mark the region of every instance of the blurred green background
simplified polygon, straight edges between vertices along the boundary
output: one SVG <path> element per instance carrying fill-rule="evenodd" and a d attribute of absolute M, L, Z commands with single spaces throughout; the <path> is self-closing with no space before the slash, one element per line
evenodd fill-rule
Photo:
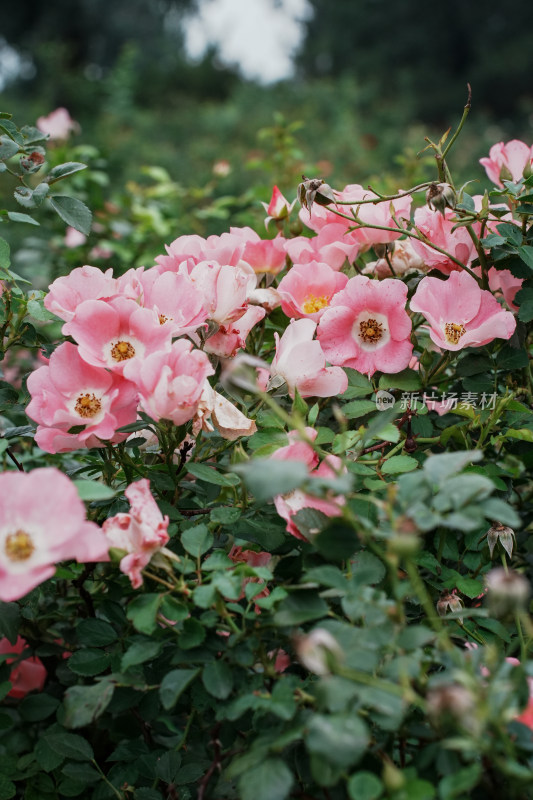
<path fill-rule="evenodd" d="M 263 223 L 259 199 L 268 201 L 274 182 L 292 199 L 302 172 L 325 177 L 336 189 L 353 182 L 394 190 L 434 176 L 431 159 L 423 152 L 425 136 L 437 137 L 459 121 L 467 95 L 467 81 L 472 85 L 472 112 L 450 164 L 459 180 L 478 178 L 471 194 L 488 185 L 477 161 L 495 142 L 517 138 L 533 142 L 533 4 L 528 0 L 506 4 L 492 0 L 451 0 L 433 5 L 419 0 L 301 0 L 301 40 L 295 44 L 292 75 L 270 84 L 245 77 L 237 64 L 223 62 L 220 41 L 193 62 L 187 53 L 184 21 L 192 20 L 199 7 L 207 20 L 221 0 L 24 0 L 3 13 L 0 40 L 0 75 L 3 109 L 13 113 L 16 124 L 30 124 L 62 105 L 82 127 L 65 151 L 54 156 L 88 161 L 90 170 L 72 179 L 72 189 L 96 212 L 97 234 L 112 254 L 127 261 L 123 268 L 146 261 L 180 233 L 220 233 L 231 225 Z M 257 28 L 266 25 L 265 6 L 290 17 L 291 0 L 248 0 L 248 9 L 257 9 Z M 40 233 L 28 242 L 18 262 L 34 263 Z M 234 0 L 235 27 L 239 24 L 241 1 Z M 12 189 L 4 175 L 2 198 Z M 243 49 L 255 46 L 242 34 Z M 43 262 L 50 258 L 50 247 L 40 254 Z M 60 262 L 48 277 L 68 266 Z M 80 263 L 77 251 L 71 263 Z"/>

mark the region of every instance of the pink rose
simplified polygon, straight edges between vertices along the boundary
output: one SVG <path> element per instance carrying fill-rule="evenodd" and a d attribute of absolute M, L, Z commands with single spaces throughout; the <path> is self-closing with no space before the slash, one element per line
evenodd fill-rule
<path fill-rule="evenodd" d="M 258 306 L 248 306 L 247 310 L 238 320 L 230 323 L 226 326 L 221 325 L 218 332 L 208 338 L 205 343 L 204 350 L 209 353 L 216 355 L 222 358 L 230 358 L 235 356 L 238 350 L 246 347 L 246 339 L 252 328 L 264 318 L 266 313 L 265 309 Z"/>
<path fill-rule="evenodd" d="M 36 124 L 38 129 L 44 133 L 49 135 L 50 141 L 62 141 L 68 139 L 71 132 L 78 132 L 80 128 L 79 124 L 72 119 L 66 108 L 59 107 L 46 116 L 39 117 Z"/>
<path fill-rule="evenodd" d="M 47 671 L 40 659 L 36 655 L 19 659 L 15 656 L 25 656 L 30 650 L 26 640 L 19 636 L 15 644 L 11 644 L 7 638 L 0 639 L 0 655 L 12 654 L 16 657 L 6 658 L 5 664 L 15 664 L 11 671 L 9 678 L 12 687 L 7 696 L 16 699 L 22 699 L 31 691 L 42 691 L 47 677 Z"/>
<path fill-rule="evenodd" d="M 348 387 L 347 376 L 339 366 L 326 367 L 326 357 L 319 341 L 313 340 L 317 324 L 310 319 L 300 319 L 291 321 L 280 340 L 279 333 L 274 333 L 276 344 L 276 353 L 271 365 L 271 384 L 286 382 L 289 395 L 294 398 L 296 388 L 302 397 L 329 397 L 344 393 Z"/>
<path fill-rule="evenodd" d="M 108 560 L 106 542 L 98 526 L 85 520 L 85 508 L 72 482 L 56 468 L 38 468 L 29 473 L 7 472 L 0 474 L 0 599 L 7 602 L 19 599 L 41 583 L 54 575 L 56 563 L 68 559 L 75 559 L 79 562 L 99 561 Z"/>
<path fill-rule="evenodd" d="M 158 256 L 155 260 L 158 265 L 157 268 L 159 272 L 170 271 L 178 271 L 179 266 L 185 262 L 190 262 L 191 266 L 202 261 L 214 261 L 221 264 L 236 266 L 242 258 L 245 246 L 245 240 L 240 236 L 225 232 L 221 236 L 214 235 L 204 238 L 198 235 L 184 235 L 173 241 L 170 245 L 166 245 L 167 255 Z"/>
<path fill-rule="evenodd" d="M 490 148 L 489 157 L 480 158 L 480 162 L 484 167 L 489 178 L 496 185 L 503 187 L 502 180 L 509 180 L 516 183 L 522 178 L 525 168 L 531 165 L 533 157 L 533 146 L 529 146 L 519 140 L 513 140 L 505 144 L 501 142 L 494 145 Z"/>
<path fill-rule="evenodd" d="M 40 448 L 50 453 L 65 452 L 84 447 L 100 447 L 105 441 L 122 442 L 128 434 L 117 434 L 116 429 L 135 421 L 137 417 L 137 391 L 132 383 L 101 368 L 91 366 L 82 360 L 75 345 L 65 342 L 52 353 L 49 364 L 38 369 L 30 374 L 27 384 L 32 398 L 26 410 L 29 417 L 39 423 L 35 439 Z M 80 433 L 69 433 L 70 428 L 84 426 Z"/>
<path fill-rule="evenodd" d="M 109 547 L 125 550 L 128 554 L 121 559 L 120 570 L 130 578 L 133 588 L 139 588 L 143 582 L 141 573 L 156 552 L 166 545 L 169 539 L 167 531 L 169 520 L 168 516 L 163 517 L 151 493 L 149 481 L 144 478 L 126 487 L 125 494 L 130 503 L 130 512 L 118 514 L 104 521 L 103 528 Z"/>
<path fill-rule="evenodd" d="M 457 221 L 455 214 L 452 210 L 446 209 L 445 214 L 434 211 L 427 206 L 416 209 L 414 216 L 415 225 L 428 240 L 457 259 L 467 267 L 478 256 L 472 239 L 464 226 L 453 229 Z M 446 274 L 462 268 L 447 256 L 415 238 L 411 238 L 412 248 L 429 268 L 435 268 Z M 479 233 L 479 223 L 473 226 Z"/>
<path fill-rule="evenodd" d="M 410 304 L 411 310 L 422 313 L 429 324 L 429 335 L 435 344 L 445 350 L 457 351 L 469 346 L 479 347 L 497 338 L 509 339 L 515 330 L 516 321 L 512 313 L 503 310 L 490 291 L 482 290 L 475 279 L 465 272 L 452 272 L 445 282 L 437 278 L 425 277 L 420 282 Z"/>
<path fill-rule="evenodd" d="M 361 248 L 360 242 L 355 235 L 355 231 L 350 232 L 342 222 L 330 222 L 319 230 L 316 236 L 309 238 L 301 236 L 286 240 L 285 248 L 290 258 L 295 265 L 303 264 L 311 261 L 326 262 L 332 269 L 339 271 L 348 259 L 349 264 L 355 261 Z"/>
<path fill-rule="evenodd" d="M 117 280 L 113 277 L 112 268 L 103 273 L 100 269 L 87 265 L 75 269 L 66 276 L 57 278 L 50 286 L 48 293 L 44 299 L 44 305 L 49 311 L 67 322 L 73 318 L 78 307 L 83 301 L 91 299 L 110 299 L 118 294 Z"/>
<path fill-rule="evenodd" d="M 303 265 L 294 265 L 281 281 L 278 287 L 282 309 L 287 316 L 297 318 L 308 318 L 317 322 L 331 302 L 332 297 L 346 285 L 348 278 L 344 273 L 336 272 L 325 263 L 313 261 Z"/>
<path fill-rule="evenodd" d="M 193 418 L 197 411 L 206 378 L 215 373 L 206 354 L 194 348 L 190 341 L 181 339 L 174 342 L 168 352 L 163 351 L 155 352 L 143 359 L 136 372 L 136 383 L 142 408 L 155 420 L 166 419 L 171 420 L 176 425 L 181 425 Z"/>
<path fill-rule="evenodd" d="M 333 364 L 350 367 L 370 376 L 378 370 L 388 374 L 400 372 L 407 367 L 411 359 L 413 346 L 410 340 L 412 324 L 405 308 L 408 287 L 399 280 L 389 279 L 377 281 L 358 275 L 348 281 L 345 288 L 336 294 L 320 320 L 317 335 L 328 361 Z"/>
<path fill-rule="evenodd" d="M 290 205 L 277 186 L 275 184 L 270 201 L 268 204 L 261 202 L 267 214 L 265 221 L 265 225 L 268 229 L 268 225 L 271 220 L 280 221 L 284 220 L 289 216 L 296 201 L 294 199 Z"/>
<path fill-rule="evenodd" d="M 232 235 L 241 236 L 245 244 L 242 256 L 243 260 L 250 265 L 256 274 L 265 274 L 276 275 L 284 268 L 286 259 L 285 246 L 286 241 L 280 234 L 273 239 L 262 240 L 257 233 L 250 228 L 238 228 L 232 227 L 230 231 Z"/>

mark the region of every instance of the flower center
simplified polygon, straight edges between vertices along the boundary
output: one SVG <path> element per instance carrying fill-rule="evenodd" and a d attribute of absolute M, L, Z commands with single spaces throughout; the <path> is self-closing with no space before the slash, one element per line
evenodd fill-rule
<path fill-rule="evenodd" d="M 327 296 L 323 296 L 317 297 L 313 294 L 309 294 L 306 298 L 302 306 L 304 313 L 308 314 L 315 313 L 329 305 L 330 298 Z"/>
<path fill-rule="evenodd" d="M 173 318 L 168 317 L 163 314 L 159 314 L 159 321 L 162 326 L 164 323 Z"/>
<path fill-rule="evenodd" d="M 87 394 L 81 394 L 77 399 L 75 406 L 75 410 L 82 418 L 93 418 L 101 409 L 101 401 L 93 394 L 85 393 Z"/>
<path fill-rule="evenodd" d="M 444 325 L 446 340 L 450 343 L 457 344 L 461 338 L 466 332 L 466 328 L 461 324 L 453 323 L 449 322 Z"/>
<path fill-rule="evenodd" d="M 366 343 L 370 343 L 374 344 L 380 341 L 384 333 L 383 324 L 371 318 L 359 323 L 359 337 Z"/>
<path fill-rule="evenodd" d="M 35 547 L 29 534 L 20 529 L 15 532 L 7 535 L 5 542 L 5 553 L 10 560 L 15 562 L 27 560 L 31 556 L 35 549 Z"/>
<path fill-rule="evenodd" d="M 115 344 L 114 344 L 111 350 L 111 355 L 114 361 L 119 362 L 132 358 L 135 354 L 135 349 L 131 343 L 124 341 L 119 341 Z"/>

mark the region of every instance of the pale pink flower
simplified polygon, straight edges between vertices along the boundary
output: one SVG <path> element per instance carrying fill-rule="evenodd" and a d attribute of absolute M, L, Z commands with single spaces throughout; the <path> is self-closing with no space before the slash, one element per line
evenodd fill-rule
<path fill-rule="evenodd" d="M 273 239 L 268 239 L 264 240 L 252 229 L 248 227 L 240 228 L 230 227 L 230 233 L 241 238 L 246 243 L 242 254 L 242 259 L 251 266 L 256 274 L 264 274 L 277 275 L 285 266 L 286 259 L 285 246 L 286 240 L 279 234 Z"/>
<path fill-rule="evenodd" d="M 412 199 L 410 195 L 405 195 L 392 201 L 360 204 L 362 200 L 380 199 L 375 193 L 357 184 L 350 184 L 336 194 L 339 201 L 351 203 L 346 205 L 321 206 L 314 203 L 311 216 L 304 208 L 300 209 L 300 218 L 303 223 L 313 230 L 318 232 L 328 224 L 334 223 L 341 224 L 347 229 L 364 224 L 397 229 L 397 225 L 393 217 L 393 213 L 401 226 L 401 220 L 409 218 Z M 365 249 L 377 243 L 388 243 L 401 236 L 404 231 L 400 228 L 397 232 L 370 228 L 358 227 L 353 232 L 353 238 Z M 332 210 L 333 208 L 347 217 L 341 217 Z M 357 215 L 358 221 L 352 216 L 352 212 Z"/>
<path fill-rule="evenodd" d="M 306 317 L 317 322 L 329 305 L 333 296 L 347 285 L 348 277 L 343 273 L 334 271 L 328 264 L 312 261 L 303 265 L 294 265 L 283 278 L 278 287 L 282 309 L 287 316 L 297 318 L 302 318 Z"/>
<path fill-rule="evenodd" d="M 475 279 L 465 272 L 452 272 L 445 282 L 437 278 L 425 277 L 420 282 L 410 304 L 411 310 L 422 313 L 429 324 L 429 335 L 435 344 L 445 350 L 457 351 L 469 346 L 477 348 L 497 338 L 509 339 L 515 330 L 516 320 L 512 313 L 503 310 L 490 291 L 482 290 Z"/>
<path fill-rule="evenodd" d="M 426 271 L 428 267 L 413 247 L 410 239 L 408 239 L 394 242 L 392 253 L 388 254 L 395 276 L 401 276 L 413 271 Z M 388 262 L 384 257 L 374 262 L 368 263 L 363 272 L 367 275 L 372 275 L 380 279 L 390 277 L 394 277 Z"/>
<path fill-rule="evenodd" d="M 125 494 L 130 503 L 130 512 L 117 514 L 103 522 L 103 531 L 107 539 L 108 547 L 126 551 L 127 555 L 120 560 L 120 570 L 130 578 L 133 588 L 138 588 L 143 584 L 142 571 L 148 564 L 155 553 L 165 546 L 169 539 L 167 531 L 169 522 L 168 516 L 163 517 L 150 491 L 150 482 L 146 479 L 142 479 L 126 487 Z"/>
<path fill-rule="evenodd" d="M 265 226 L 268 227 L 269 222 L 272 220 L 281 221 L 285 219 L 289 216 L 296 201 L 296 199 L 289 203 L 276 185 L 273 188 L 272 196 L 268 204 L 261 202 L 267 214 L 265 221 Z"/>
<path fill-rule="evenodd" d="M 266 316 L 266 310 L 258 306 L 249 306 L 243 315 L 236 322 L 231 322 L 226 326 L 221 325 L 218 331 L 207 339 L 204 346 L 204 351 L 223 358 L 230 358 L 236 355 L 237 351 L 246 347 L 246 339 L 252 328 Z"/>
<path fill-rule="evenodd" d="M 414 218 L 415 225 L 428 240 L 467 266 L 478 256 L 472 239 L 464 225 L 453 230 L 457 221 L 454 211 L 446 209 L 444 215 L 425 206 L 415 210 Z M 462 268 L 448 257 L 449 256 L 414 238 L 410 238 L 412 247 L 428 268 L 435 268 L 446 274 Z M 475 223 L 474 228 L 479 234 L 479 224 Z"/>
<path fill-rule="evenodd" d="M 292 262 L 296 265 L 317 261 L 327 263 L 332 269 L 339 271 L 347 261 L 352 264 L 356 259 L 362 246 L 355 236 L 355 231 L 349 232 L 343 223 L 331 222 L 320 229 L 317 235 L 311 238 L 300 236 L 285 241 L 285 248 Z"/>
<path fill-rule="evenodd" d="M 196 289 L 200 291 L 205 300 L 208 318 L 220 325 L 226 325 L 239 319 L 247 309 L 247 295 L 256 286 L 256 277 L 250 267 L 246 270 L 240 267 L 204 261 L 195 265 L 190 272 L 190 278 Z"/>
<path fill-rule="evenodd" d="M 80 128 L 79 124 L 71 118 L 69 112 L 63 107 L 59 107 L 45 116 L 38 117 L 36 125 L 38 129 L 44 133 L 49 135 L 50 141 L 62 141 L 68 139 L 71 132 L 78 132 Z"/>
<path fill-rule="evenodd" d="M 156 269 L 150 269 L 139 276 L 139 283 L 142 288 L 142 305 L 146 308 L 152 309 L 157 313 L 160 323 L 169 327 L 173 337 L 193 332 L 206 321 L 208 314 L 208 301 L 196 282 L 193 282 L 188 274 L 168 272 L 161 274 Z"/>
<path fill-rule="evenodd" d="M 493 266 L 488 272 L 489 286 L 492 292 L 501 291 L 504 299 L 508 307 L 513 311 L 518 311 L 519 307 L 513 302 L 517 293 L 522 288 L 523 279 L 517 278 L 513 276 L 510 270 L 496 270 Z"/>
<path fill-rule="evenodd" d="M 326 368 L 326 358 L 320 343 L 313 339 L 317 324 L 310 319 L 300 319 L 291 321 L 280 340 L 278 333 L 274 333 L 276 344 L 276 353 L 271 365 L 271 383 L 274 385 L 286 381 L 288 394 L 294 398 L 296 388 L 301 397 L 329 397 L 344 393 L 348 386 L 346 373 L 338 366 Z"/>
<path fill-rule="evenodd" d="M 87 562 L 108 560 L 106 542 L 99 527 L 85 518 L 85 508 L 73 483 L 55 467 L 36 469 L 29 473 L 15 472 L 0 473 L 0 599 L 9 602 L 19 599 L 41 583 L 54 575 L 56 563 L 66 560 L 75 559 L 79 562 Z"/>
<path fill-rule="evenodd" d="M 16 643 L 12 645 L 7 638 L 0 639 L 0 655 L 13 654 L 5 660 L 6 665 L 14 664 L 8 679 L 13 686 L 6 696 L 16 699 L 22 699 L 31 691 L 42 691 L 47 677 L 47 671 L 39 657 L 33 656 L 25 657 L 30 650 L 28 643 L 24 638 L 18 636 Z"/>
<path fill-rule="evenodd" d="M 399 280 L 389 279 L 377 281 L 358 275 L 348 281 L 346 287 L 334 296 L 329 307 L 324 313 L 319 324 L 317 335 L 328 361 L 333 364 L 353 368 L 364 374 L 371 376 L 378 370 L 388 374 L 399 372 L 408 367 L 412 354 L 413 346 L 410 339 L 412 325 L 410 318 L 405 309 L 407 286 Z"/>
<path fill-rule="evenodd" d="M 32 398 L 26 410 L 27 415 L 39 423 L 35 439 L 40 448 L 50 453 L 65 452 L 84 447 L 101 447 L 105 441 L 122 442 L 128 434 L 116 434 L 116 429 L 134 422 L 137 416 L 137 391 L 132 383 L 101 368 L 91 366 L 82 360 L 75 345 L 64 341 L 52 354 L 48 365 L 41 367 L 30 374 L 27 384 Z M 69 433 L 70 428 L 85 426 L 79 433 Z"/>
<path fill-rule="evenodd" d="M 75 269 L 68 275 L 57 278 L 50 286 L 48 293 L 44 299 L 44 305 L 49 311 L 67 322 L 71 320 L 80 304 L 85 300 L 94 299 L 109 299 L 117 295 L 118 291 L 117 282 L 113 275 L 112 269 L 108 269 L 104 274 L 100 269 L 87 265 Z"/>
<path fill-rule="evenodd" d="M 87 236 L 74 228 L 70 226 L 68 226 L 65 233 L 64 242 L 65 246 L 69 248 L 74 248 L 80 246 L 84 244 L 87 238 Z"/>
<path fill-rule="evenodd" d="M 230 162 L 224 159 L 216 161 L 213 165 L 212 170 L 213 174 L 219 177 L 225 177 L 230 174 L 231 170 Z"/>
<path fill-rule="evenodd" d="M 345 498 L 341 496 L 322 498 L 307 494 L 302 489 L 295 489 L 283 495 L 279 495 L 273 498 L 277 513 L 287 522 L 286 530 L 298 539 L 305 539 L 291 518 L 303 508 L 313 508 L 329 516 L 338 516 L 342 513 L 341 506 L 345 504 Z M 317 455 L 309 443 L 299 440 L 297 431 L 292 431 L 289 435 L 289 445 L 279 449 L 270 458 L 276 460 L 303 462 L 308 467 L 310 479 L 317 478 L 333 478 L 343 467 L 341 459 L 336 456 L 327 456 L 320 465 Z M 316 439 L 317 433 L 313 428 L 306 428 L 307 436 L 312 440 Z"/>
<path fill-rule="evenodd" d="M 177 271 L 180 265 L 187 261 L 193 265 L 203 261 L 212 261 L 222 264 L 236 266 L 242 258 L 245 246 L 245 241 L 242 237 L 226 232 L 219 236 L 211 235 L 206 239 L 198 235 L 184 235 L 175 240 L 169 245 L 164 245 L 168 255 L 157 256 L 155 260 L 158 266 L 156 268 L 161 272 L 168 271 Z"/>
<path fill-rule="evenodd" d="M 496 185 L 503 187 L 503 180 L 509 180 L 517 183 L 523 176 L 524 169 L 532 164 L 533 154 L 533 146 L 529 146 L 523 142 L 515 139 L 506 143 L 502 142 L 496 144 L 491 147 L 489 153 L 489 157 L 480 158 L 480 162 L 484 167 L 489 178 Z"/>
<path fill-rule="evenodd" d="M 108 302 L 100 300 L 86 300 L 80 304 L 72 320 L 63 326 L 63 334 L 72 336 L 78 344 L 80 356 L 88 363 L 100 367 L 106 367 L 114 371 L 125 374 L 127 378 L 133 380 L 139 366 L 149 354 L 169 349 L 171 341 L 171 330 L 160 323 L 157 313 L 149 309 L 139 307 L 134 301 L 123 297 L 116 297 Z"/>
<path fill-rule="evenodd" d="M 195 416 L 206 378 L 215 373 L 206 354 L 194 348 L 190 341 L 181 339 L 174 342 L 169 351 L 157 351 L 143 358 L 136 372 L 136 384 L 139 394 L 140 404 L 145 412 L 156 421 L 163 419 L 171 420 L 176 425 L 182 425 Z"/>
<path fill-rule="evenodd" d="M 281 305 L 281 300 L 278 291 L 272 287 L 266 288 L 257 288 L 248 293 L 247 301 L 251 305 L 256 305 L 261 307 L 268 313 L 269 313 Z"/>

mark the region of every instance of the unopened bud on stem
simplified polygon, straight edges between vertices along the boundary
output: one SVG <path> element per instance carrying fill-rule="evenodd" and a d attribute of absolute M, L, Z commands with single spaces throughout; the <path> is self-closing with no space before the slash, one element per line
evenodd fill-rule
<path fill-rule="evenodd" d="M 431 183 L 426 194 L 426 202 L 433 210 L 438 211 L 444 216 L 446 208 L 454 209 L 456 205 L 456 195 L 452 185 L 445 183 Z"/>

